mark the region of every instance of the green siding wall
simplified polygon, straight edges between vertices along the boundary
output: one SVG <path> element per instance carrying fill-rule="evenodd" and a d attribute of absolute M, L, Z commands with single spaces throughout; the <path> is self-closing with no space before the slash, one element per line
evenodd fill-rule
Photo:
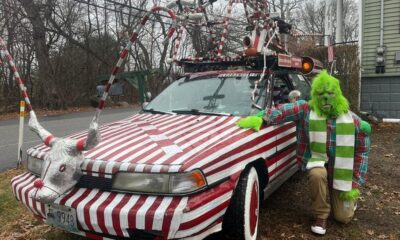
<path fill-rule="evenodd" d="M 375 71 L 376 51 L 376 47 L 379 46 L 380 36 L 380 0 L 362 0 L 362 12 L 363 16 L 362 29 L 362 77 L 375 77 L 396 76 L 400 75 L 400 64 L 395 64 L 394 58 L 396 51 L 400 51 L 400 0 L 384 0 L 384 27 L 383 44 L 387 47 L 385 61 L 386 59 L 386 70 L 385 74 L 376 74 Z"/>

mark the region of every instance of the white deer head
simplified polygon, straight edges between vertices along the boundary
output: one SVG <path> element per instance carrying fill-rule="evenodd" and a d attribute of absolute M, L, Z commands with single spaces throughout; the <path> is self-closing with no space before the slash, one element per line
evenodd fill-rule
<path fill-rule="evenodd" d="M 38 201 L 45 203 L 51 203 L 58 197 L 74 187 L 79 180 L 82 174 L 81 169 L 81 165 L 84 159 L 82 151 L 88 150 L 96 146 L 100 140 L 100 135 L 98 129 L 98 125 L 95 119 L 91 122 L 88 133 L 87 138 L 82 140 L 70 139 L 64 139 L 55 137 L 40 125 L 34 112 L 35 111 L 31 111 L 29 125 L 30 129 L 38 135 L 47 146 L 51 147 L 51 149 L 45 158 L 41 174 L 41 179 L 36 180 L 34 184 L 36 189 L 29 196 Z"/>

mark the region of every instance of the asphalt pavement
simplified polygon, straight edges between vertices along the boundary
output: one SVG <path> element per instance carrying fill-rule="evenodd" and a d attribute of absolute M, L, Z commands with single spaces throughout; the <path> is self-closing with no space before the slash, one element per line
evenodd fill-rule
<path fill-rule="evenodd" d="M 43 127 L 49 131 L 54 135 L 60 137 L 68 135 L 81 130 L 88 129 L 90 123 L 94 115 L 95 110 L 88 112 L 82 112 L 63 114 L 64 115 L 38 117 L 39 121 Z M 17 149 L 18 139 L 19 119 L 8 120 L 0 121 L 0 173 L 8 169 L 16 167 L 17 163 Z M 100 124 L 108 123 L 126 118 L 139 111 L 139 109 L 130 107 L 129 108 L 104 109 L 100 116 Z M 29 129 L 27 125 L 29 117 L 25 118 L 23 151 L 23 160 L 26 160 L 26 150 L 31 147 L 40 144 L 41 142 L 38 136 Z"/>

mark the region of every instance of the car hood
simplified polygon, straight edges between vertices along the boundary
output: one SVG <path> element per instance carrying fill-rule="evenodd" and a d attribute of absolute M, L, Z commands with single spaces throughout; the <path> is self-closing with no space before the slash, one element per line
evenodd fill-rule
<path fill-rule="evenodd" d="M 149 172 L 175 172 L 182 171 L 202 160 L 207 155 L 233 143 L 244 142 L 254 131 L 247 129 L 241 129 L 235 125 L 240 117 L 226 116 L 188 115 L 176 115 L 160 114 L 138 113 L 126 119 L 100 126 L 101 140 L 96 147 L 88 151 L 84 152 L 85 160 L 81 168 L 87 174 L 105 176 L 109 176 L 118 171 Z M 42 144 L 31 148 L 27 150 L 28 155 L 38 158 L 44 159 L 49 150 L 46 145 Z M 67 137 L 81 139 L 86 137 L 87 131 L 83 131 Z"/>

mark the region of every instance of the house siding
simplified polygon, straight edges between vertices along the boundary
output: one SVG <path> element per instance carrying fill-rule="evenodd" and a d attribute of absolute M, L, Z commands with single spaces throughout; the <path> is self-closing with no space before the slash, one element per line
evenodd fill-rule
<path fill-rule="evenodd" d="M 383 45 L 386 46 L 385 63 L 385 74 L 375 74 L 376 60 L 376 48 L 380 43 L 380 0 L 362 0 L 362 30 L 361 65 L 362 69 L 361 74 L 361 97 L 360 110 L 366 111 L 383 118 L 400 118 L 400 64 L 395 63 L 395 55 L 396 51 L 400 51 L 400 0 L 384 0 L 384 6 Z"/>

